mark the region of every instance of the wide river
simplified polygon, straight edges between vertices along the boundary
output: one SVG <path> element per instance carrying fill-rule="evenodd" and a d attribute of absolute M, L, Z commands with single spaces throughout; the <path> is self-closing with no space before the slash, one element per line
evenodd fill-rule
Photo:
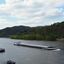
<path fill-rule="evenodd" d="M 23 40 L 17 40 L 6 38 L 0 38 L 0 48 L 5 48 L 5 53 L 0 53 L 0 64 L 6 64 L 6 61 L 10 59 L 11 60 L 15 61 L 16 63 L 17 64 L 64 64 L 64 42 L 60 41 L 61 42 L 55 41 L 51 42 L 53 41 L 37 41 Z M 20 46 L 16 46 L 12 45 L 15 43 L 13 42 L 17 42 L 20 41 L 21 43 L 25 43 L 28 44 L 26 43 L 31 44 L 43 45 L 48 46 L 53 46 L 57 48 L 60 48 L 62 50 L 55 50 L 57 51 L 48 50 L 40 49 L 25 47 Z"/>

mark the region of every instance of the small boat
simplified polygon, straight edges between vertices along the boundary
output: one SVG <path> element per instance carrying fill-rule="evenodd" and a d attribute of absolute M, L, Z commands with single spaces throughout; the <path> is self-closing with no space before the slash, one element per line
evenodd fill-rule
<path fill-rule="evenodd" d="M 11 60 L 9 60 L 8 59 L 7 64 L 15 64 L 17 63 Z"/>
<path fill-rule="evenodd" d="M 56 50 L 56 48 L 51 46 L 49 46 L 44 49 L 51 50 Z"/>
<path fill-rule="evenodd" d="M 0 49 L 0 53 L 6 52 L 5 51 L 5 49 L 1 48 Z"/>

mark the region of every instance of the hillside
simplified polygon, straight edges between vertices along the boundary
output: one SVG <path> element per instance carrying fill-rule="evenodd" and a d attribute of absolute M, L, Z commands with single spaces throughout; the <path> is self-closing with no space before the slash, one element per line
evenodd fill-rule
<path fill-rule="evenodd" d="M 4 29 L 0 30 L 0 37 L 9 37 L 11 35 L 17 34 L 15 35 L 22 33 L 30 33 L 31 30 L 30 27 L 26 26 L 15 26 L 13 27 L 8 27 Z"/>
<path fill-rule="evenodd" d="M 9 37 L 13 38 L 24 39 L 37 40 L 55 40 L 59 38 L 59 39 L 64 38 L 64 21 L 60 23 L 55 23 L 51 25 L 47 26 L 41 26 L 35 27 L 21 26 L 8 27 L 4 29 L 0 30 L 0 37 Z"/>

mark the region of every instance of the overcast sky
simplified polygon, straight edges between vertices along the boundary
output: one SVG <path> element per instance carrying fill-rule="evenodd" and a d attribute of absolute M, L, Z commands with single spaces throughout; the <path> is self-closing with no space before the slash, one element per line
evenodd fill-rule
<path fill-rule="evenodd" d="M 0 29 L 7 27 L 18 25 L 34 26 L 38 26 L 49 25 L 56 22 L 60 22 L 64 20 L 64 0 L 0 0 Z"/>

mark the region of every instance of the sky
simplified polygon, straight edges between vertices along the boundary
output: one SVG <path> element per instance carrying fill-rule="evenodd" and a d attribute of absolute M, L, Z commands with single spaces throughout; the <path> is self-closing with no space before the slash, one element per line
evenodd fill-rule
<path fill-rule="evenodd" d="M 2 29 L 6 27 L 18 26 L 18 25 L 33 26 L 41 26 L 48 25 L 58 22 L 64 21 L 64 0 L 0 0 L 0 29 Z"/>

